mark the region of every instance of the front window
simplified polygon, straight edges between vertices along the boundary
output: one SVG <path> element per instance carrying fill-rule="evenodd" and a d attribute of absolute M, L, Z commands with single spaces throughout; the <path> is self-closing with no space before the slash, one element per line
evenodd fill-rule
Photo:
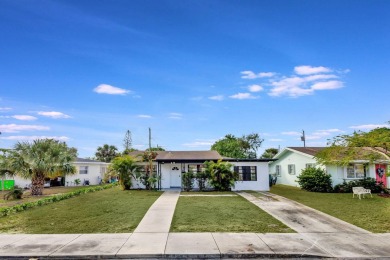
<path fill-rule="evenodd" d="M 206 171 L 205 170 L 205 166 L 202 164 L 189 164 L 188 167 L 188 172 L 197 173 Z"/>
<path fill-rule="evenodd" d="M 239 177 L 239 181 L 257 181 L 257 167 L 255 166 L 235 166 L 234 169 L 235 172 L 238 173 Z"/>
<path fill-rule="evenodd" d="M 293 164 L 289 164 L 288 167 L 288 173 L 291 175 L 295 175 L 295 165 Z"/>
<path fill-rule="evenodd" d="M 351 164 L 347 166 L 346 173 L 346 178 L 349 179 L 355 179 L 364 178 L 365 176 L 365 168 L 364 164 Z"/>
<path fill-rule="evenodd" d="M 313 163 L 308 163 L 304 166 L 307 166 L 305 167 L 306 169 L 311 168 L 315 168 L 315 164 Z"/>
<path fill-rule="evenodd" d="M 88 166 L 80 166 L 79 169 L 79 174 L 88 174 Z"/>

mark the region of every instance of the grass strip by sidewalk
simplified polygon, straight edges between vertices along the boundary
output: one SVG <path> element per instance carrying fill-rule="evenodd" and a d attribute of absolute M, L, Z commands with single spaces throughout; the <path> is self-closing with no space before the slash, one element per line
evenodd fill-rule
<path fill-rule="evenodd" d="M 50 204 L 6 217 L 0 218 L 0 232 L 5 233 L 53 234 L 82 233 L 128 233 L 134 230 L 152 204 L 163 193 L 155 191 L 146 191 L 140 190 L 122 191 L 117 187 L 97 192 L 91 193 Z"/>
<path fill-rule="evenodd" d="M 380 197 L 376 194 L 373 194 L 373 198 L 367 195 L 365 199 L 352 198 L 352 193 L 320 193 L 304 191 L 298 188 L 284 185 L 277 185 L 272 187 L 270 192 L 293 200 L 320 211 L 362 228 L 375 233 L 390 233 L 390 199 Z"/>
<path fill-rule="evenodd" d="M 256 206 L 240 196 L 228 197 L 217 196 L 213 197 L 195 196 L 181 196 L 178 201 L 172 222 L 170 232 L 239 232 L 284 233 L 295 232 Z"/>

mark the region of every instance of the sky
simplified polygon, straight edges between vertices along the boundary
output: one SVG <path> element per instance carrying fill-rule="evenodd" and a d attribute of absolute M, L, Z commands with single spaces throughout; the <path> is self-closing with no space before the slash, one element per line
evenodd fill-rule
<path fill-rule="evenodd" d="M 258 154 L 270 147 L 304 146 L 299 136 L 305 131 L 307 146 L 325 146 L 328 140 L 338 135 L 389 126 L 390 74 L 390 0 L 303 0 L 299 1 L 277 0 L 131 0 L 65 0 L 0 0 L 0 147 L 11 148 L 18 142 L 44 138 L 55 138 L 77 148 L 80 157 L 93 157 L 97 147 L 106 144 L 115 145 L 122 152 L 125 133 L 129 129 L 132 134 L 132 148 L 142 150 L 148 147 L 150 127 L 152 134 L 152 146 L 160 146 L 167 150 L 209 150 L 212 144 L 227 134 L 239 136 L 257 132 L 264 140 Z"/>

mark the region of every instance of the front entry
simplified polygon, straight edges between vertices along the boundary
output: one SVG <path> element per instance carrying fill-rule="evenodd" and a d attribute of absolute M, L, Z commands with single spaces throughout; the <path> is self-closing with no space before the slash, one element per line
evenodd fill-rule
<path fill-rule="evenodd" d="M 172 167 L 170 173 L 170 187 L 173 188 L 173 187 L 178 188 L 176 187 L 180 188 L 181 186 L 181 172 L 178 166 L 172 165 Z"/>
<path fill-rule="evenodd" d="M 376 181 L 379 182 L 377 183 L 382 182 L 385 187 L 387 187 L 386 170 L 386 166 L 388 165 L 382 164 L 377 164 L 375 165 Z"/>

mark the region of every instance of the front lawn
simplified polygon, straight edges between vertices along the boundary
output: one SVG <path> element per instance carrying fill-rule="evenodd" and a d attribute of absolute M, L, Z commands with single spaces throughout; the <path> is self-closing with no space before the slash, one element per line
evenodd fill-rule
<path fill-rule="evenodd" d="M 246 232 L 275 233 L 283 233 L 294 232 L 292 230 L 256 206 L 240 196 L 181 196 L 178 201 L 172 222 L 170 232 Z M 223 195 L 237 195 L 232 192 L 224 192 Z M 209 192 L 198 195 L 214 195 Z M 192 193 L 182 193 L 187 195 L 196 194 Z M 221 193 L 215 193 L 215 195 L 221 195 Z"/>
<path fill-rule="evenodd" d="M 272 187 L 270 192 L 290 199 L 298 202 L 333 216 L 369 231 L 379 233 L 386 233 L 390 232 L 390 198 L 384 198 L 380 197 L 376 194 L 373 194 L 373 198 L 366 195 L 364 199 L 352 198 L 352 193 L 317 193 L 304 191 L 298 188 L 284 185 L 277 185 Z"/>
<path fill-rule="evenodd" d="M 23 212 L 0 218 L 0 232 L 5 233 L 59 234 L 72 233 L 128 233 L 133 231 L 141 220 L 149 208 L 162 193 L 154 191 L 133 190 L 129 191 L 122 191 L 117 187 L 86 194 L 51 204 L 31 209 Z"/>
<path fill-rule="evenodd" d="M 31 190 L 24 190 L 23 196 L 22 199 L 15 199 L 5 200 L 3 199 L 5 194 L 9 192 L 10 191 L 0 191 L 0 208 L 5 207 L 9 207 L 27 202 L 31 202 L 39 200 L 45 197 L 48 197 L 53 195 L 66 193 L 89 187 L 95 187 L 93 186 L 59 186 L 55 187 L 45 188 L 43 191 L 43 195 L 41 196 L 32 196 L 31 194 Z"/>

